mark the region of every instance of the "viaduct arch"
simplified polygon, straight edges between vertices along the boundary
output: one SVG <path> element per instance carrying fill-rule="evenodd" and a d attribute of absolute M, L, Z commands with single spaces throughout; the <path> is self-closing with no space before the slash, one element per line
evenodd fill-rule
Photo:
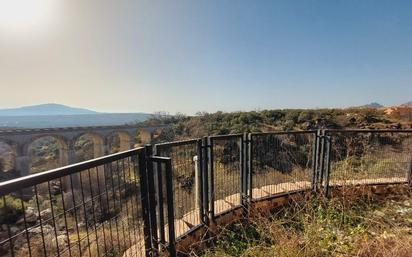
<path fill-rule="evenodd" d="M 131 125 L 124 125 L 122 126 L 105 126 L 83 127 L 50 128 L 38 129 L 22 129 L 0 130 L 0 142 L 5 147 L 11 149 L 13 158 L 12 162 L 17 176 L 22 176 L 30 174 L 30 161 L 29 148 L 32 143 L 38 139 L 46 137 L 51 137 L 57 140 L 59 153 L 59 165 L 63 166 L 77 162 L 75 152 L 75 143 L 80 137 L 86 135 L 93 143 L 93 158 L 109 154 L 109 147 L 108 140 L 110 136 L 117 135 L 119 138 L 119 151 L 129 150 L 138 144 L 151 144 L 155 131 L 165 129 L 169 126 L 163 125 L 153 126 Z M 137 142 L 136 135 L 140 134 L 140 142 Z"/>

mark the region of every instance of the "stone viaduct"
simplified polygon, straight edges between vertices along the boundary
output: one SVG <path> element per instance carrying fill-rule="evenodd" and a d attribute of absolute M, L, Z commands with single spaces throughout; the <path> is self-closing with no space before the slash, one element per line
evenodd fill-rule
<path fill-rule="evenodd" d="M 30 165 L 29 146 L 37 139 L 45 137 L 51 137 L 57 140 L 59 149 L 59 160 L 60 166 L 68 165 L 76 162 L 74 146 L 80 136 L 87 135 L 88 139 L 92 140 L 94 148 L 93 154 L 95 158 L 109 153 L 109 147 L 108 142 L 110 137 L 114 135 L 118 135 L 120 142 L 120 151 L 131 149 L 136 143 L 136 137 L 139 132 L 140 138 L 140 144 L 146 144 L 151 143 L 153 136 L 156 131 L 165 129 L 168 126 L 121 125 L 123 126 L 104 126 L 82 127 L 51 128 L 37 129 L 22 129 L 0 130 L 0 142 L 5 143 L 13 153 L 14 170 L 20 177 L 30 173 Z"/>

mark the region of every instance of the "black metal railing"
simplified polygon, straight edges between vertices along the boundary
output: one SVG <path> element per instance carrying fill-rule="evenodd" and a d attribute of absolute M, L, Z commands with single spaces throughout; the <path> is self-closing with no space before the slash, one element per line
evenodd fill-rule
<path fill-rule="evenodd" d="M 200 139 L 158 144 L 115 154 L 73 165 L 31 175 L 0 183 L 0 256 L 157 256 L 164 252 L 176 257 L 176 243 L 198 229 L 212 224 L 217 218 L 240 208 L 248 210 L 253 202 L 292 193 L 308 191 L 320 192 L 327 197 L 330 187 L 347 187 L 357 185 L 369 185 L 407 183 L 412 184 L 412 130 L 320 130 L 316 131 L 304 131 L 242 134 L 207 137 Z"/>
<path fill-rule="evenodd" d="M 251 144 L 252 148 L 251 161 L 251 172 L 252 176 L 251 199 L 257 199 L 293 191 L 306 190 L 312 188 L 313 182 L 313 175 L 315 171 L 316 147 L 316 135 L 317 131 L 298 131 L 300 132 L 259 133 L 251 134 Z"/>
<path fill-rule="evenodd" d="M 145 192 L 141 187 L 140 160 L 142 156 L 142 149 L 135 149 L 69 166 L 35 174 L 0 183 L 2 235 L 0 243 L 0 249 L 1 256 L 113 256 L 120 255 L 134 245 L 144 241 L 144 222 L 142 209 L 144 205 L 143 201 Z M 144 244 L 132 250 L 142 255 L 146 249 Z"/>

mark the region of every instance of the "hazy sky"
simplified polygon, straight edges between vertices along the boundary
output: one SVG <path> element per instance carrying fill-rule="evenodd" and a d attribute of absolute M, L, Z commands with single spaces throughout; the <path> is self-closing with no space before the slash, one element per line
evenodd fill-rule
<path fill-rule="evenodd" d="M 362 1 L 358 0 L 292 1 L 267 0 L 253 1 L 227 0 L 205 1 L 72 0 L 0 0 L 0 108 L 53 102 L 108 112 L 160 111 L 194 113 L 198 111 L 226 111 L 277 108 L 341 107 L 363 104 L 374 101 L 389 105 L 412 101 L 412 1 Z"/>

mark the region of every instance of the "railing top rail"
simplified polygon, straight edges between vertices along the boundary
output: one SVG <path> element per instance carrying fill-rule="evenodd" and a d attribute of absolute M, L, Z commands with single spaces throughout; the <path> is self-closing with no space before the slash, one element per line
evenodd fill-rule
<path fill-rule="evenodd" d="M 276 135 L 293 134 L 308 134 L 315 133 L 318 131 L 316 130 L 301 130 L 299 131 L 282 131 L 264 132 L 259 132 L 249 133 L 253 136 L 266 135 Z"/>
<path fill-rule="evenodd" d="M 197 142 L 202 139 L 198 138 L 195 138 L 197 139 L 182 140 L 180 141 L 168 142 L 155 144 L 155 147 L 158 149 L 162 149 L 168 147 L 174 147 L 188 144 L 192 144 Z"/>
<path fill-rule="evenodd" d="M 172 160 L 171 159 L 170 157 L 153 156 L 151 156 L 150 159 L 152 161 L 163 163 L 165 163 Z"/>
<path fill-rule="evenodd" d="M 54 169 L 33 174 L 10 180 L 2 182 L 0 182 L 0 197 L 13 192 L 17 189 L 21 189 L 33 186 L 56 179 L 79 172 L 106 164 L 115 161 L 125 158 L 137 155 L 143 148 L 141 147 L 109 155 L 66 166 Z"/>
<path fill-rule="evenodd" d="M 327 133 L 412 133 L 412 129 L 325 129 L 324 131 Z"/>
<path fill-rule="evenodd" d="M 216 139 L 228 139 L 232 138 L 241 137 L 245 134 L 241 133 L 236 133 L 238 134 L 233 134 L 221 135 L 217 135 L 209 136 L 209 137 L 211 140 Z"/>

